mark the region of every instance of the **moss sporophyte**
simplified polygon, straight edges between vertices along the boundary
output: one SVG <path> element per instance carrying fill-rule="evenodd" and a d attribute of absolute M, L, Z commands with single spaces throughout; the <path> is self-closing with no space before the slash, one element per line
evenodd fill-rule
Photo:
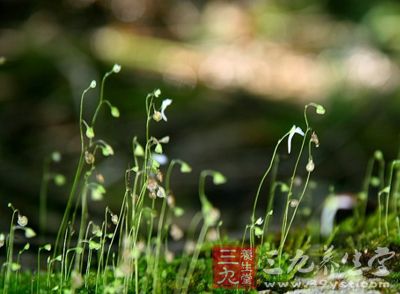
<path fill-rule="evenodd" d="M 0 274 L 0 289 L 5 293 L 156 293 L 202 293 L 214 291 L 218 293 L 242 293 L 260 290 L 292 290 L 298 276 L 304 274 L 313 281 L 319 279 L 324 270 L 334 268 L 342 280 L 348 280 L 354 269 L 359 270 L 352 278 L 360 281 L 374 274 L 395 286 L 399 276 L 390 272 L 390 264 L 398 271 L 397 255 L 393 255 L 393 248 L 398 248 L 400 241 L 400 223 L 398 215 L 400 188 L 400 157 L 387 163 L 381 151 L 377 151 L 368 163 L 366 175 L 360 192 L 350 200 L 331 189 L 325 202 L 321 202 L 324 223 L 316 225 L 311 216 L 316 213 L 310 203 L 317 186 L 319 193 L 325 193 L 311 178 L 318 168 L 318 159 L 312 152 L 321 144 L 317 134 L 309 122 L 310 109 L 317 115 L 325 115 L 325 108 L 312 102 L 304 107 L 304 123 L 294 125 L 277 141 L 270 160 L 256 190 L 249 221 L 244 229 L 241 242 L 226 236 L 221 216 L 225 214 L 210 201 L 207 182 L 217 185 L 225 184 L 228 180 L 221 172 L 207 169 L 200 172 L 198 186 L 198 202 L 202 210 L 180 221 L 186 210 L 180 206 L 180 193 L 173 188 L 173 171 L 178 170 L 184 174 L 192 172 L 190 164 L 180 159 L 168 158 L 164 147 L 171 142 L 168 134 L 159 138 L 153 135 L 152 129 L 155 125 L 160 128 L 168 121 L 167 112 L 172 105 L 172 99 L 163 99 L 161 90 L 155 89 L 144 98 L 146 113 L 143 138 L 133 137 L 130 160 L 124 173 L 124 185 L 119 209 L 105 207 L 101 222 L 91 219 L 91 212 L 108 197 L 108 176 L 99 170 L 98 165 L 118 152 L 103 137 L 101 129 L 95 127 L 104 107 L 112 118 L 118 118 L 125 115 L 104 96 L 106 80 L 123 69 L 117 63 L 102 78 L 96 107 L 92 113 L 86 107 L 86 101 L 99 84 L 93 80 L 81 95 L 79 113 L 80 152 L 73 178 L 54 172 L 62 162 L 62 154 L 57 150 L 44 159 L 40 196 L 39 228 L 38 235 L 25 214 L 9 204 L 11 219 L 9 232 L 0 232 L 0 247 L 7 253 Z M 57 186 L 69 185 L 68 199 L 55 242 L 45 242 L 47 215 L 48 186 L 53 183 Z M 37 259 L 33 272 L 21 268 L 21 256 L 28 252 L 36 253 Z M 343 222 L 335 225 L 335 215 L 339 208 L 352 209 L 354 215 Z M 283 161 L 292 167 L 289 179 L 282 177 L 279 166 Z M 367 203 L 371 196 L 376 197 L 378 204 L 374 213 L 367 214 Z M 241 264 L 233 269 L 223 268 L 224 262 Z M 295 221 L 300 223 L 302 230 L 292 230 Z M 274 228 L 279 224 L 280 232 L 273 231 L 271 224 L 274 219 Z M 260 197 L 266 198 L 266 205 L 261 207 Z M 348 260 L 360 261 L 350 268 Z M 237 281 L 230 270 L 240 274 Z M 310 287 L 304 278 L 302 288 Z M 233 281 L 229 291 L 223 287 Z M 16 239 L 25 246 L 14 245 Z M 285 287 L 277 282 L 290 282 Z M 276 205 L 278 197 L 283 206 Z"/>

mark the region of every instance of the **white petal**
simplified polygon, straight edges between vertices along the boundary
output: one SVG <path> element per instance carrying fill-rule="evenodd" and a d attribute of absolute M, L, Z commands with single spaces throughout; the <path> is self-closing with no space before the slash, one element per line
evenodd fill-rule
<path fill-rule="evenodd" d="M 304 136 L 304 133 L 300 127 L 296 127 L 295 124 L 290 131 L 290 133 L 288 137 L 288 152 L 290 155 L 291 151 L 291 142 L 293 137 L 296 133 L 302 136 Z"/>
<path fill-rule="evenodd" d="M 301 128 L 300 127 L 296 127 L 294 130 L 294 133 L 296 133 L 302 136 L 304 136 L 305 135 Z"/>
<path fill-rule="evenodd" d="M 161 107 L 161 111 L 162 119 L 165 121 L 167 121 L 167 118 L 165 114 L 165 111 L 168 106 L 172 104 L 172 100 L 170 99 L 167 99 L 163 100 Z"/>

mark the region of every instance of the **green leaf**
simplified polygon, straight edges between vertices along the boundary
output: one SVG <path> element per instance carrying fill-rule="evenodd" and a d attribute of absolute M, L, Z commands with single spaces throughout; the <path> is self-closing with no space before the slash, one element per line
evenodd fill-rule
<path fill-rule="evenodd" d="M 213 175 L 213 183 L 216 185 L 218 185 L 226 183 L 226 178 L 219 172 L 214 172 Z"/>
<path fill-rule="evenodd" d="M 45 244 L 43 248 L 47 251 L 50 251 L 51 249 L 51 244 L 46 244 L 46 246 Z"/>

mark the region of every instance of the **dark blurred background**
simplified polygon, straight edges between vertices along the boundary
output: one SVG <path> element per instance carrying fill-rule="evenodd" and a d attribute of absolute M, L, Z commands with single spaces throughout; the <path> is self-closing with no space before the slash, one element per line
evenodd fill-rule
<path fill-rule="evenodd" d="M 6 206 L 11 202 L 29 217 L 31 225 L 35 228 L 38 222 L 39 191 L 44 158 L 56 149 L 62 153 L 63 160 L 50 168 L 66 176 L 67 182 L 63 187 L 49 186 L 49 232 L 57 230 L 66 201 L 79 151 L 78 109 L 81 92 L 94 79 L 98 81 L 116 62 L 122 65 L 121 73 L 109 77 L 104 96 L 120 109 L 121 119 L 112 119 L 107 111 L 102 112 L 96 135 L 104 139 L 114 147 L 116 155 L 98 164 L 108 192 L 104 202 L 89 204 L 92 217 L 102 216 L 106 204 L 117 212 L 123 196 L 124 188 L 123 179 L 124 171 L 131 163 L 131 138 L 137 134 L 143 143 L 145 117 L 144 100 L 147 93 L 160 87 L 163 98 L 173 98 L 173 104 L 168 110 L 168 123 L 152 124 L 153 135 L 160 136 L 170 135 L 171 141 L 165 149 L 169 158 L 180 158 L 192 164 L 193 172 L 189 175 L 174 174 L 172 186 L 179 205 L 185 208 L 188 218 L 198 209 L 197 184 L 199 172 L 206 168 L 219 170 L 228 177 L 228 183 L 215 187 L 210 184 L 207 190 L 211 201 L 222 210 L 222 217 L 228 231 L 241 230 L 248 219 L 258 182 L 269 162 L 276 141 L 295 124 L 303 127 L 303 106 L 312 101 L 324 105 L 327 111 L 325 116 L 309 115 L 322 145 L 314 153 L 316 168 L 311 177 L 318 185 L 312 197 L 313 212 L 319 217 L 319 208 L 331 185 L 340 193 L 356 193 L 360 189 L 368 159 L 376 149 L 381 149 L 389 160 L 396 157 L 399 148 L 400 104 L 400 5 L 399 1 L 371 0 L 278 0 L 240 1 L 174 0 L 64 0 L 60 1 L 0 0 L 0 167 L 0 231 L 7 229 L 11 211 Z M 294 162 L 287 154 L 286 141 L 280 150 L 281 162 L 278 179 L 289 179 Z M 99 93 L 97 88 L 87 96 L 86 113 L 93 110 Z M 268 186 L 262 192 L 261 209 L 266 201 Z M 293 150 L 298 151 L 300 139 L 295 137 Z M 306 169 L 300 168 L 300 178 Z M 277 212 L 275 222 L 281 221 Z"/>

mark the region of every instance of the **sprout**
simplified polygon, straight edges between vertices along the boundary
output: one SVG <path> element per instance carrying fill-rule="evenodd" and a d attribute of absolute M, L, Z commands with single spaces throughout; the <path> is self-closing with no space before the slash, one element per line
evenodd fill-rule
<path fill-rule="evenodd" d="M 96 242 L 91 240 L 90 242 L 89 240 L 89 248 L 90 250 L 94 250 L 96 251 L 100 249 L 101 247 L 101 245 L 100 244 Z"/>
<path fill-rule="evenodd" d="M 28 223 L 28 219 L 27 217 L 22 215 L 18 215 L 17 223 L 22 227 L 25 227 Z"/>
<path fill-rule="evenodd" d="M 213 172 L 212 177 L 213 175 L 213 183 L 216 185 L 218 185 L 226 183 L 226 179 L 223 174 L 222 174 L 219 172 Z"/>
<path fill-rule="evenodd" d="M 36 236 L 36 234 L 34 230 L 30 228 L 26 228 L 25 231 L 25 237 L 28 238 L 32 238 Z"/>
<path fill-rule="evenodd" d="M 114 64 L 113 69 L 112 69 L 114 73 L 119 73 L 121 69 L 121 65 L 117 64 Z"/>
<path fill-rule="evenodd" d="M 51 247 L 52 249 L 51 244 L 47 244 L 42 247 L 47 251 L 51 251 Z"/>
<path fill-rule="evenodd" d="M 295 134 L 300 134 L 298 135 L 304 136 L 304 133 L 300 127 L 296 127 L 294 124 L 292 128 L 290 131 L 288 139 L 288 152 L 290 155 L 291 151 L 291 145 L 292 139 Z"/>
<path fill-rule="evenodd" d="M 180 171 L 183 173 L 189 173 L 193 170 L 192 169 L 187 163 L 182 161 L 181 164 Z"/>
<path fill-rule="evenodd" d="M 287 184 L 283 183 L 281 183 L 280 187 L 281 187 L 280 191 L 283 193 L 290 191 L 289 190 L 289 186 Z"/>
<path fill-rule="evenodd" d="M 101 147 L 103 156 L 108 157 L 106 156 L 114 155 L 114 153 L 113 149 L 110 145 L 106 144 L 106 145 Z"/>
<path fill-rule="evenodd" d="M 120 115 L 119 109 L 117 107 L 113 106 L 111 108 L 111 115 L 116 118 L 118 118 Z"/>
<path fill-rule="evenodd" d="M 324 107 L 323 106 L 318 104 L 317 106 L 316 104 L 316 113 L 320 115 L 324 115 L 326 111 Z"/>
<path fill-rule="evenodd" d="M 90 88 L 95 88 L 96 86 L 96 81 L 94 80 L 92 80 L 90 86 Z"/>
<path fill-rule="evenodd" d="M 145 152 L 144 151 L 143 147 L 138 143 L 136 143 L 136 146 L 134 151 L 134 155 L 138 157 L 143 157 Z"/>
<path fill-rule="evenodd" d="M 86 133 L 85 133 L 88 138 L 90 139 L 94 138 L 95 134 L 94 135 L 94 131 L 92 127 L 87 126 Z"/>
<path fill-rule="evenodd" d="M 29 242 L 28 244 L 27 242 L 23 248 L 23 251 L 29 250 L 30 246 Z"/>
<path fill-rule="evenodd" d="M 165 114 L 165 111 L 168 106 L 172 104 L 172 100 L 170 99 L 166 99 L 162 102 L 161 111 L 161 115 L 163 120 L 167 122 L 167 118 Z"/>

